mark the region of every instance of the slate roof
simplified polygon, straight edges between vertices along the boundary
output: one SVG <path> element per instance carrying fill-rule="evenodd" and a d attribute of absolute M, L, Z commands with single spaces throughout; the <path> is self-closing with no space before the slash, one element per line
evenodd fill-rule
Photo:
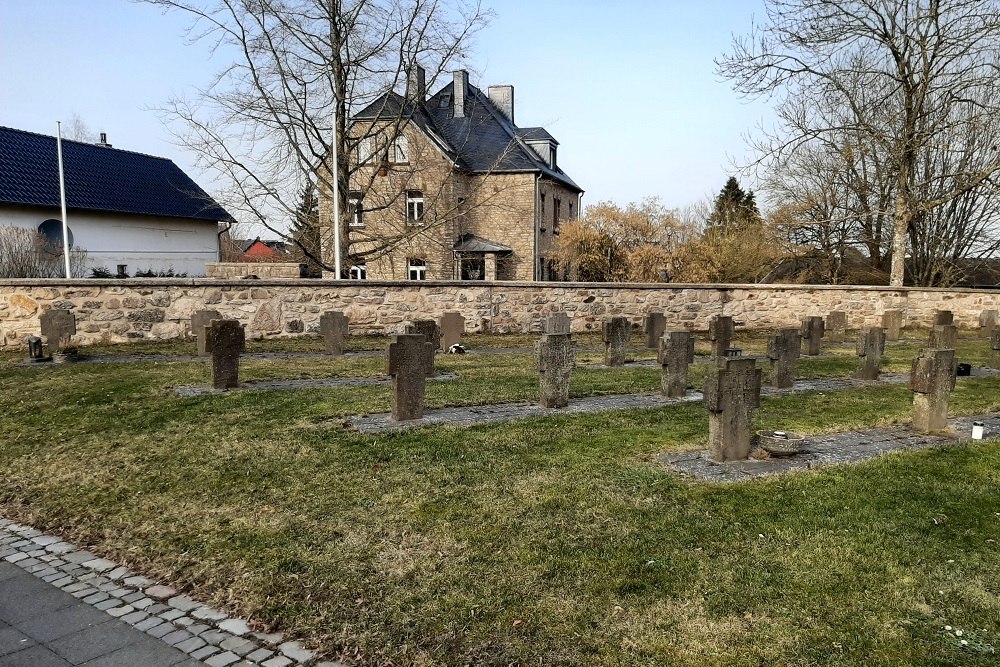
<path fill-rule="evenodd" d="M 538 172 L 578 192 L 584 191 L 561 169 L 552 169 L 524 142 L 528 139 L 552 138 L 543 128 L 517 128 L 499 111 L 481 90 L 469 83 L 464 108 L 465 116 L 454 118 L 454 82 L 452 81 L 421 104 L 414 104 L 393 91 L 382 96 L 353 117 L 353 120 L 373 120 L 381 117 L 385 118 L 408 117 L 450 156 L 459 168 L 474 173 L 492 172 L 501 173 Z"/>
<path fill-rule="evenodd" d="M 168 159 L 82 142 L 62 140 L 67 204 L 67 209 L 195 219 L 216 222 L 234 219 L 176 165 Z M 0 127 L 0 203 L 34 206 L 60 207 L 60 198 L 56 138 L 6 127 Z"/>
<path fill-rule="evenodd" d="M 459 237 L 458 241 L 453 246 L 453 251 L 466 252 L 505 253 L 512 252 L 512 248 L 499 244 L 493 242 L 470 233 L 466 233 Z"/>

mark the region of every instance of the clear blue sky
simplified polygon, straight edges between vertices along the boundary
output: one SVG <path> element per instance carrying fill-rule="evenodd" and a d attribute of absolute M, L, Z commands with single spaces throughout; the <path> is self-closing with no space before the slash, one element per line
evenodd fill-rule
<path fill-rule="evenodd" d="M 669 206 L 680 207 L 717 193 L 732 170 L 731 161 L 745 156 L 744 135 L 769 115 L 766 104 L 742 102 L 715 74 L 713 60 L 729 48 L 732 33 L 746 33 L 752 16 L 762 14 L 761 0 L 620 0 L 495 0 L 495 21 L 477 37 L 470 67 L 473 83 L 481 88 L 501 82 L 515 85 L 515 121 L 522 126 L 544 125 L 560 142 L 559 163 L 586 191 L 584 204 L 606 199 L 623 203 L 657 195 Z M 169 157 L 210 190 L 212 184 L 192 167 L 192 158 L 174 145 L 153 109 L 169 98 L 204 83 L 225 63 L 211 59 L 206 45 L 185 43 L 186 16 L 123 0 L 0 0 L 0 125 L 54 135 L 56 122 L 77 114 L 95 131 L 105 131 L 115 147 Z"/>

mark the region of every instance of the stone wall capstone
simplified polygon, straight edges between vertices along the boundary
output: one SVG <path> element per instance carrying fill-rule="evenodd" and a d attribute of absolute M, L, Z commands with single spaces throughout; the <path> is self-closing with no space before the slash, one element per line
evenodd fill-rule
<path fill-rule="evenodd" d="M 39 333 L 39 315 L 50 308 L 72 310 L 77 320 L 76 344 L 185 338 L 193 311 L 209 308 L 245 325 L 248 338 L 285 337 L 318 332 L 321 313 L 339 309 L 350 319 L 352 333 L 402 334 L 404 321 L 427 318 L 436 319 L 448 311 L 459 312 L 477 331 L 542 333 L 545 318 L 563 310 L 570 317 L 572 331 L 599 331 L 604 318 L 622 315 L 638 328 L 647 312 L 664 312 L 668 329 L 685 328 L 705 331 L 712 315 L 729 315 L 749 329 L 767 330 L 796 326 L 803 316 L 836 308 L 846 311 L 853 327 L 880 326 L 883 310 L 901 309 L 909 322 L 932 322 L 934 310 L 953 310 L 956 324 L 964 328 L 978 328 L 981 310 L 1000 308 L 1000 291 L 846 286 L 654 284 L 420 281 L 243 280 L 173 279 L 110 280 L 0 280 L 0 345 L 9 350 L 24 347 L 27 336 Z"/>

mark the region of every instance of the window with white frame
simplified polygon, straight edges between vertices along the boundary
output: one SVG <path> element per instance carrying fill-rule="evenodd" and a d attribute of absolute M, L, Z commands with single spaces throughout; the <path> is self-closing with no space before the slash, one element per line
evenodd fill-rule
<path fill-rule="evenodd" d="M 422 220 L 424 213 L 424 199 L 422 191 L 412 190 L 406 191 L 406 215 L 408 224 L 422 224 Z"/>
<path fill-rule="evenodd" d="M 367 280 L 367 268 L 366 264 L 358 264 L 350 267 L 350 279 L 355 280 Z"/>
<path fill-rule="evenodd" d="M 426 280 L 427 271 L 426 262 L 424 259 L 408 258 L 407 275 L 407 280 L 418 281 Z"/>
<path fill-rule="evenodd" d="M 374 138 L 370 136 L 366 136 L 359 139 L 357 146 L 358 156 L 358 163 L 363 164 L 368 163 L 372 158 L 374 154 L 374 150 L 375 146 L 374 142 Z"/>
<path fill-rule="evenodd" d="M 349 225 L 352 227 L 364 227 L 362 199 L 362 193 L 358 191 L 351 191 L 348 200 Z"/>
<path fill-rule="evenodd" d="M 392 162 L 399 164 L 405 164 L 409 163 L 409 151 L 407 138 L 402 134 L 395 138 L 393 145 L 393 149 Z"/>

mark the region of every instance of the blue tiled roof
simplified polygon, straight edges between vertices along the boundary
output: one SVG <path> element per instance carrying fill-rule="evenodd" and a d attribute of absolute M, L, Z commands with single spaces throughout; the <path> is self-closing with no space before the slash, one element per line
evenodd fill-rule
<path fill-rule="evenodd" d="M 168 159 L 93 144 L 62 140 L 67 204 L 68 209 L 196 219 L 211 221 L 231 221 L 232 217 L 177 166 Z M 60 197 L 56 138 L 0 126 L 0 203 L 54 207 L 60 206 Z"/>
<path fill-rule="evenodd" d="M 357 120 L 398 117 L 401 112 L 434 138 L 440 138 L 445 143 L 442 147 L 455 161 L 460 168 L 476 173 L 538 172 L 579 192 L 581 188 L 561 169 L 549 167 L 524 141 L 529 139 L 552 138 L 543 128 L 518 128 L 497 110 L 486 94 L 469 83 L 463 117 L 454 118 L 454 82 L 446 85 L 423 104 L 413 104 L 392 91 L 381 97 L 353 117 Z"/>

